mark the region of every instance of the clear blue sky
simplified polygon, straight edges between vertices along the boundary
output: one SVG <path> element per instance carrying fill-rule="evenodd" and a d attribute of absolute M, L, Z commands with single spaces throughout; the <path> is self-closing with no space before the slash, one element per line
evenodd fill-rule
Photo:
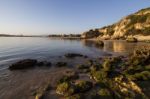
<path fill-rule="evenodd" d="M 111 24 L 118 21 L 119 20 L 123 17 L 127 15 L 135 12 L 143 8 L 150 7 L 150 0 L 0 0 L 0 34 L 51 34 L 58 33 L 56 34 L 63 33 L 79 33 L 83 32 L 92 28 L 99 28 L 103 26 Z"/>

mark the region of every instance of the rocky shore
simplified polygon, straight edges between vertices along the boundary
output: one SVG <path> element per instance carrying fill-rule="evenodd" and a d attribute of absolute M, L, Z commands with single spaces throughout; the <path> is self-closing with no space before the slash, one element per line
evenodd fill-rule
<path fill-rule="evenodd" d="M 82 32 L 81 38 L 89 39 L 93 39 L 108 40 L 125 40 L 132 37 L 135 38 L 139 41 L 150 41 L 150 22 L 149 24 L 150 20 L 150 8 L 145 8 L 140 10 L 135 13 L 131 14 L 127 16 L 126 16 L 119 21 L 111 25 L 105 26 L 101 28 L 93 29 L 90 30 L 83 33 Z"/>
<path fill-rule="evenodd" d="M 7 85 L 9 86 L 2 86 L 8 88 L 7 95 L 0 95 L 5 99 L 11 99 L 11 97 L 18 99 L 22 99 L 23 97 L 27 99 L 50 99 L 48 98 L 55 99 L 96 99 L 100 98 L 113 99 L 124 99 L 129 98 L 133 99 L 135 98 L 146 99 L 150 98 L 149 92 L 150 86 L 149 84 L 143 85 L 143 83 L 149 83 L 150 77 L 150 47 L 146 47 L 138 48 L 131 54 L 128 57 L 124 56 L 117 56 L 119 57 L 110 56 L 103 58 L 99 58 L 95 59 L 91 58 L 86 55 L 84 55 L 77 53 L 68 53 L 64 55 L 62 59 L 55 61 L 57 62 L 49 61 L 40 61 L 33 59 L 29 59 L 21 60 L 9 66 L 8 70 L 9 69 L 12 73 L 11 77 L 9 78 L 11 82 L 9 83 L 13 86 Z M 103 47 L 103 42 L 99 44 Z M 65 57 L 65 59 L 69 61 L 63 61 Z M 71 67 L 69 62 L 73 65 Z"/>

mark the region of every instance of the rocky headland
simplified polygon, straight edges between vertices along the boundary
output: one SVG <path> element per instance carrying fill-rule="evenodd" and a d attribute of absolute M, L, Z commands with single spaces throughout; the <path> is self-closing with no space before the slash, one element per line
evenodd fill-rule
<path fill-rule="evenodd" d="M 140 10 L 137 12 L 133 14 L 127 16 L 123 18 L 118 22 L 111 25 L 100 28 L 94 29 L 88 30 L 90 31 L 84 32 L 81 36 L 82 38 L 89 39 L 104 39 L 106 40 L 111 39 L 115 40 L 117 39 L 121 39 L 125 40 L 129 38 L 133 38 L 133 37 L 140 41 L 146 40 L 144 41 L 150 40 L 150 8 L 146 8 L 141 10 Z"/>

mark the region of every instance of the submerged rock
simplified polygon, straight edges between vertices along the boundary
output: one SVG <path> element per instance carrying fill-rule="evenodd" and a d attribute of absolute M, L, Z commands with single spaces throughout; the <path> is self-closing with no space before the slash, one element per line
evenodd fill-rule
<path fill-rule="evenodd" d="M 38 61 L 37 66 L 51 66 L 52 65 L 51 62 L 43 61 L 39 62 Z"/>
<path fill-rule="evenodd" d="M 65 62 L 57 62 L 56 65 L 58 67 L 63 67 L 67 66 L 67 63 Z"/>
<path fill-rule="evenodd" d="M 58 80 L 58 84 L 65 82 L 71 82 L 69 81 L 75 80 L 79 78 L 79 75 L 77 73 L 73 71 L 70 71 L 68 72 L 64 75 Z"/>
<path fill-rule="evenodd" d="M 77 69 L 89 69 L 89 66 L 88 66 L 81 64 L 79 65 L 77 65 Z"/>
<path fill-rule="evenodd" d="M 25 59 L 23 60 L 22 60 L 13 64 L 10 66 L 9 67 L 10 70 L 14 70 L 25 69 L 30 68 L 35 66 L 37 62 L 37 60 L 33 59 Z"/>
<path fill-rule="evenodd" d="M 85 92 L 91 89 L 93 86 L 92 82 L 80 80 L 79 82 L 78 80 L 75 84 L 77 88 L 77 91 L 80 92 Z"/>
<path fill-rule="evenodd" d="M 50 88 L 50 83 L 45 84 L 43 87 L 41 87 L 39 88 L 36 93 L 35 98 L 36 99 L 43 99 L 47 91 L 49 91 L 51 87 Z"/>
<path fill-rule="evenodd" d="M 72 58 L 79 57 L 83 57 L 87 58 L 87 56 L 81 54 L 73 53 L 69 53 L 64 55 L 66 56 L 64 57 L 68 58 Z"/>

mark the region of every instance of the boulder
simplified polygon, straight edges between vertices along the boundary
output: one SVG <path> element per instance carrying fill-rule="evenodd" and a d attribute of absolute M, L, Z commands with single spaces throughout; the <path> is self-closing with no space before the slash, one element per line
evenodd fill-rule
<path fill-rule="evenodd" d="M 77 81 L 76 80 L 75 84 L 78 92 L 85 92 L 90 90 L 93 86 L 92 82 L 81 80 Z"/>
<path fill-rule="evenodd" d="M 56 65 L 58 67 L 63 67 L 67 66 L 67 63 L 65 62 L 57 62 Z"/>
<path fill-rule="evenodd" d="M 56 92 L 58 95 L 66 96 L 70 96 L 74 94 L 75 92 L 75 87 L 71 84 L 68 82 L 64 82 L 62 83 L 57 85 Z"/>
<path fill-rule="evenodd" d="M 37 62 L 37 60 L 33 59 L 25 59 L 20 61 L 19 61 L 15 63 L 10 66 L 9 67 L 10 70 L 14 70 L 25 69 L 30 68 L 35 66 Z"/>
<path fill-rule="evenodd" d="M 39 63 L 38 61 L 37 66 L 45 66 L 50 67 L 52 65 L 51 62 L 43 61 L 40 62 Z"/>
<path fill-rule="evenodd" d="M 128 38 L 125 40 L 128 42 L 138 42 L 138 40 L 136 38 L 132 37 Z"/>
<path fill-rule="evenodd" d="M 66 56 L 64 57 L 68 58 L 72 58 L 79 57 L 83 57 L 87 58 L 88 57 L 77 53 L 69 53 L 64 55 Z"/>

